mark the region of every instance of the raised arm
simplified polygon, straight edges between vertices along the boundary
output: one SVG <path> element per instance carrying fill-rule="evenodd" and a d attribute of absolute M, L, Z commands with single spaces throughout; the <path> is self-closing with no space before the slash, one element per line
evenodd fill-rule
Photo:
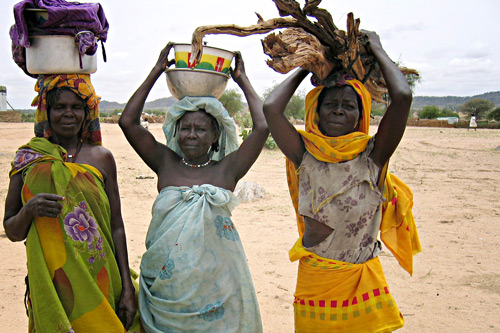
<path fill-rule="evenodd" d="M 157 173 L 162 162 L 160 156 L 168 150 L 164 145 L 156 141 L 154 137 L 148 130 L 141 126 L 141 116 L 146 99 L 153 86 L 157 80 L 171 63 L 167 59 L 170 50 L 173 46 L 172 41 L 162 50 L 157 62 L 146 79 L 132 96 L 125 107 L 119 121 L 120 126 L 130 144 L 148 166 Z"/>
<path fill-rule="evenodd" d="M 390 102 L 385 114 L 381 121 L 375 136 L 375 146 L 371 156 L 375 163 L 382 168 L 394 152 L 402 138 L 404 133 L 412 101 L 412 93 L 409 85 L 405 77 L 394 62 L 388 56 L 382 47 L 379 36 L 375 32 L 363 31 L 368 37 L 369 42 L 368 47 L 370 52 L 375 56 L 387 85 Z"/>
<path fill-rule="evenodd" d="M 230 165 L 234 166 L 236 182 L 246 174 L 258 157 L 266 141 L 269 134 L 268 127 L 263 112 L 263 105 L 262 101 L 253 88 L 246 74 L 243 59 L 238 51 L 235 58 L 236 64 L 235 69 L 231 71 L 232 77 L 242 90 L 248 103 L 249 108 L 253 124 L 252 131 L 243 142 L 238 150 L 233 154 L 229 156 L 230 160 Z"/>
<path fill-rule="evenodd" d="M 288 120 L 284 114 L 287 105 L 296 90 L 305 77 L 309 74 L 309 71 L 299 68 L 291 75 L 275 88 L 265 100 L 263 109 L 265 117 L 272 135 L 281 151 L 298 167 L 301 163 L 305 148 L 304 144 L 299 134 L 295 128 Z"/>

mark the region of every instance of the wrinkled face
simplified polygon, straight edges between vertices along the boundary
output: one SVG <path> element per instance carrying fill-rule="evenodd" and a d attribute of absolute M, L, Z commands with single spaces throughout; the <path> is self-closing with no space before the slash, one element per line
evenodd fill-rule
<path fill-rule="evenodd" d="M 356 92 L 349 86 L 329 88 L 319 108 L 319 128 L 322 133 L 327 136 L 334 137 L 345 135 L 354 131 L 357 129 L 360 118 L 360 114 L 357 96 Z"/>
<path fill-rule="evenodd" d="M 178 143 L 181 150 L 188 158 L 194 159 L 204 157 L 207 153 L 211 145 L 218 140 L 218 134 L 214 129 L 211 116 L 204 111 L 190 111 L 185 113 L 179 121 L 178 134 Z"/>
<path fill-rule="evenodd" d="M 49 113 L 49 123 L 54 135 L 61 137 L 68 137 L 77 136 L 82 128 L 82 125 L 85 119 L 85 105 L 83 100 L 76 94 L 68 90 L 64 90 L 59 93 L 58 98 L 48 111 Z"/>

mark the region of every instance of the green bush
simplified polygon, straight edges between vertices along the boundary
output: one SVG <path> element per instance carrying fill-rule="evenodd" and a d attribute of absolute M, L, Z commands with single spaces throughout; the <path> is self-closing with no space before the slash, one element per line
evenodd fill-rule
<path fill-rule="evenodd" d="M 220 101 L 224 106 L 228 112 L 230 116 L 233 116 L 241 110 L 243 106 L 242 101 L 242 95 L 240 94 L 238 89 L 234 88 L 233 89 L 229 89 L 225 90 L 223 94 L 219 99 Z"/>
<path fill-rule="evenodd" d="M 243 139 L 244 141 L 251 132 L 251 130 L 246 130 L 248 129 L 243 128 L 239 136 L 242 137 L 242 141 Z"/>
<path fill-rule="evenodd" d="M 272 150 L 273 150 L 277 148 L 277 145 L 274 139 L 270 133 L 266 141 L 264 146 L 269 149 Z"/>
<path fill-rule="evenodd" d="M 439 113 L 439 117 L 455 117 L 459 118 L 459 114 L 457 112 L 453 112 L 452 110 L 445 108 L 443 108 Z"/>
<path fill-rule="evenodd" d="M 166 111 L 162 110 L 161 110 L 155 109 L 157 110 L 145 110 L 144 113 L 148 113 L 156 116 L 164 116 L 166 115 Z"/>
<path fill-rule="evenodd" d="M 419 118 L 422 119 L 434 119 L 440 117 L 440 111 L 438 107 L 433 105 L 431 106 L 425 106 L 422 111 L 419 112 Z"/>
<path fill-rule="evenodd" d="M 237 113 L 233 118 L 238 125 L 243 128 L 251 128 L 253 125 L 252 119 L 250 113 Z"/>
<path fill-rule="evenodd" d="M 375 101 L 372 105 L 371 114 L 373 116 L 384 116 L 386 111 L 386 105 L 381 103 L 377 103 Z"/>
<path fill-rule="evenodd" d="M 35 113 L 29 113 L 21 112 L 21 116 L 22 122 L 34 122 L 35 117 Z"/>
<path fill-rule="evenodd" d="M 491 120 L 500 121 L 500 107 L 498 108 L 497 108 L 492 111 L 487 115 L 487 119 Z"/>
<path fill-rule="evenodd" d="M 277 145 L 274 139 L 270 133 L 264 145 L 267 148 L 271 150 L 273 150 L 277 148 Z M 252 130 L 250 129 L 248 130 L 244 128 L 241 132 L 239 136 L 242 137 L 243 140 L 245 140 L 251 132 Z"/>

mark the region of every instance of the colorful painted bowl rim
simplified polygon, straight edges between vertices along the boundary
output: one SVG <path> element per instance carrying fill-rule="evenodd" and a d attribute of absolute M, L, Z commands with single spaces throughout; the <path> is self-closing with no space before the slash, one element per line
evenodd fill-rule
<path fill-rule="evenodd" d="M 207 45 L 203 45 L 203 48 L 208 48 L 215 49 L 226 52 L 233 54 L 233 58 L 236 54 L 236 52 L 232 51 L 231 51 L 217 47 L 215 47 Z M 189 46 L 193 47 L 192 46 L 192 44 L 186 43 L 174 43 L 174 49 L 176 45 Z"/>
<path fill-rule="evenodd" d="M 165 73 L 173 71 L 185 71 L 207 73 L 219 75 L 229 78 L 230 76 L 230 75 L 220 72 L 216 72 L 216 71 L 200 69 L 192 68 L 170 68 L 165 70 Z"/>

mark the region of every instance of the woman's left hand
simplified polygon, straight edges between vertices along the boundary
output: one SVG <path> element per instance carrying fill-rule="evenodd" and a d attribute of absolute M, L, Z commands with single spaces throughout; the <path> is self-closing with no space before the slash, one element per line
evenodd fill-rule
<path fill-rule="evenodd" d="M 374 52 L 374 48 L 380 48 L 382 49 L 380 38 L 376 32 L 372 31 L 364 30 L 360 30 L 361 33 L 365 34 L 368 40 L 367 47 L 368 51 L 372 53 Z"/>
<path fill-rule="evenodd" d="M 240 84 L 242 80 L 242 78 L 246 78 L 246 74 L 243 60 L 241 54 L 241 52 L 237 51 L 235 53 L 235 68 L 230 68 L 230 72 L 233 79 L 236 83 Z"/>
<path fill-rule="evenodd" d="M 132 326 L 137 310 L 135 303 L 135 291 L 133 287 L 127 289 L 123 289 L 120 301 L 118 307 L 118 315 L 124 325 L 125 329 L 128 330 Z"/>

